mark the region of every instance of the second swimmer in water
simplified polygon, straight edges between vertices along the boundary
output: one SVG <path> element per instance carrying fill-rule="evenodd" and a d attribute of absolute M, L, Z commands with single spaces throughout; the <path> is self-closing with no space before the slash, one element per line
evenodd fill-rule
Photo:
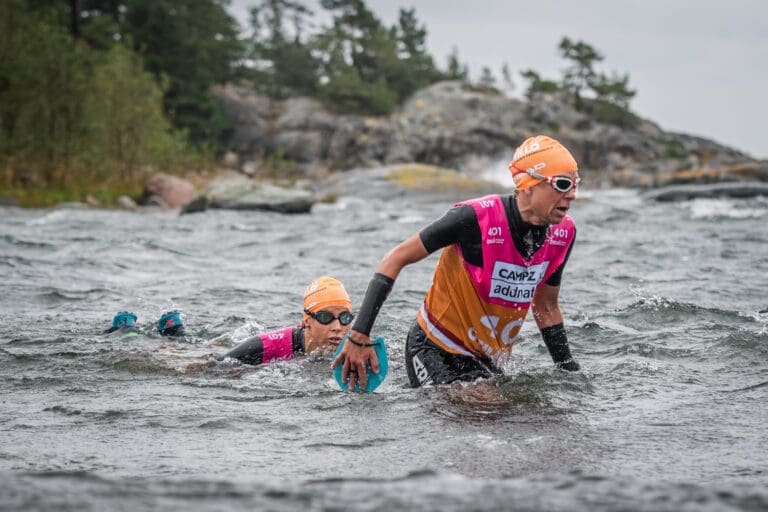
<path fill-rule="evenodd" d="M 351 301 L 342 283 L 333 277 L 323 276 L 310 283 L 305 290 L 303 302 L 304 311 L 301 323 L 296 326 L 283 328 L 254 336 L 241 343 L 225 354 L 217 357 L 219 361 L 229 358 L 234 359 L 246 364 L 257 365 L 291 358 L 298 354 L 304 354 L 319 351 L 334 351 L 348 331 L 354 316 L 351 311 Z"/>

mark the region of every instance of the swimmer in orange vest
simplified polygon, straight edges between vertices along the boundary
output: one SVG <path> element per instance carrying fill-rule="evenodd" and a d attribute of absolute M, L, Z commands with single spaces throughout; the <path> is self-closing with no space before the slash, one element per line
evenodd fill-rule
<path fill-rule="evenodd" d="M 442 251 L 431 286 L 408 334 L 406 345 L 406 368 L 412 387 L 488 378 L 501 373 L 500 365 L 508 359 L 521 327 L 530 308 L 553 360 L 559 369 L 579 371 L 579 364 L 572 358 L 558 300 L 561 278 L 576 235 L 575 223 L 568 214 L 579 180 L 577 163 L 569 151 L 557 140 L 539 135 L 525 140 L 515 152 L 509 167 L 516 189 L 509 195 L 492 195 L 459 203 L 442 217 L 398 245 L 382 258 L 369 285 L 362 305 L 342 351 L 333 362 L 333 367 L 343 363 L 342 378 L 353 389 L 357 379 L 365 387 L 367 363 L 377 372 L 378 362 L 369 336 L 377 315 L 401 270 L 438 250 Z"/>

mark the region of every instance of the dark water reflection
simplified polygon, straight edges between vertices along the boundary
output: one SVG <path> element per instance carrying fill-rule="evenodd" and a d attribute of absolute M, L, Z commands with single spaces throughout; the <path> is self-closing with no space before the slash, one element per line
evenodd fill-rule
<path fill-rule="evenodd" d="M 257 369 L 223 363 L 188 367 L 260 330 L 285 326 L 297 321 L 303 285 L 324 272 L 342 279 L 358 304 L 376 262 L 391 246 L 442 213 L 447 203 L 351 202 L 321 206 L 308 216 L 216 211 L 197 216 L 82 210 L 0 210 L 0 508 L 11 510 L 262 509 L 363 510 L 765 510 L 768 506 L 768 408 L 768 332 L 766 199 L 650 205 L 629 191 L 592 193 L 578 202 L 573 212 L 579 227 L 577 245 L 565 274 L 561 299 L 573 349 L 585 370 L 574 375 L 554 370 L 532 322 L 526 325 L 504 376 L 488 383 L 421 390 L 407 388 L 402 342 L 431 278 L 435 257 L 405 270 L 378 320 L 376 331 L 390 342 L 390 377 L 372 397 L 339 393 L 330 377 L 327 358 L 311 357 Z M 183 341 L 160 340 L 151 332 L 161 312 L 174 306 L 183 310 L 192 335 Z M 100 334 L 117 310 L 136 311 L 144 336 L 127 342 Z"/>

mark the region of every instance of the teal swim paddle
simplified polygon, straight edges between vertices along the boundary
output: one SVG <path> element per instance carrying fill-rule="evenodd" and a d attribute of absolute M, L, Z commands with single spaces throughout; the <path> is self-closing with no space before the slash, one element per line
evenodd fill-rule
<path fill-rule="evenodd" d="M 369 363 L 366 368 L 368 377 L 365 392 L 369 393 L 374 391 L 385 379 L 388 372 L 388 361 L 386 345 L 382 336 L 373 341 L 374 348 L 379 364 L 379 374 L 374 373 Z M 342 373 L 343 363 L 341 363 L 333 369 L 335 379 L 343 391 L 347 391 L 350 383 L 342 381 Z M 334 355 L 334 359 L 338 356 L 343 349 L 344 345 L 347 340 L 347 334 L 339 345 Z M 360 386 L 359 381 L 355 384 L 355 391 L 360 393 Z"/>

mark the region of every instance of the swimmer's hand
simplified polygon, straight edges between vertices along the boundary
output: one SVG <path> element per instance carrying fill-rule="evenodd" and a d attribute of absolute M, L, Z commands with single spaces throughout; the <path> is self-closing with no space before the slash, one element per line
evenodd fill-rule
<path fill-rule="evenodd" d="M 368 377 L 367 374 L 367 364 L 369 364 L 374 373 L 379 374 L 379 362 L 369 336 L 363 334 L 351 329 L 342 342 L 344 343 L 342 350 L 332 364 L 333 369 L 339 364 L 343 364 L 342 371 L 342 381 L 349 384 L 349 390 L 354 390 L 357 382 L 359 381 L 361 391 L 366 389 Z"/>

